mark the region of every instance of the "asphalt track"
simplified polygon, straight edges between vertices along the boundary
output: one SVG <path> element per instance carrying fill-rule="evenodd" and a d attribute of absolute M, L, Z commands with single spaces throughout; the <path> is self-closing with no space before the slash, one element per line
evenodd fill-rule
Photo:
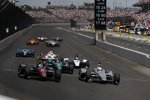
<path fill-rule="evenodd" d="M 77 35 L 73 33 L 62 30 L 57 27 L 66 28 L 62 26 L 52 26 L 40 25 L 34 27 L 30 30 L 26 31 L 24 35 L 16 40 L 1 53 L 0 59 L 1 63 L 0 70 L 0 94 L 18 99 L 25 100 L 96 100 L 100 99 L 107 100 L 149 100 L 150 96 L 149 94 L 150 92 L 150 73 L 149 69 L 136 63 L 132 62 L 128 60 L 117 56 L 101 49 L 95 46 L 94 46 L 80 38 L 81 36 Z M 45 53 L 49 50 L 54 50 L 54 52 L 58 53 L 66 57 L 74 57 L 75 54 L 78 53 L 80 57 L 90 60 L 91 68 L 96 66 L 97 62 L 102 62 L 103 68 L 111 70 L 115 72 L 120 73 L 121 77 L 121 82 L 119 86 L 116 86 L 111 84 L 89 83 L 84 82 L 78 80 L 78 70 L 75 70 L 74 75 L 66 74 L 62 74 L 62 79 L 60 83 L 58 83 L 51 81 L 28 80 L 22 79 L 17 77 L 17 72 L 16 72 L 18 65 L 22 63 L 25 64 L 34 64 L 36 61 L 36 57 L 41 53 Z M 29 46 L 28 48 L 36 50 L 36 54 L 35 58 L 16 58 L 15 55 L 16 50 L 22 48 L 26 47 L 25 42 L 29 39 L 38 37 L 36 36 L 47 36 L 48 38 L 52 38 L 58 36 L 63 37 L 64 41 L 60 47 L 56 48 L 47 48 L 44 43 L 41 43 L 37 46 Z"/>

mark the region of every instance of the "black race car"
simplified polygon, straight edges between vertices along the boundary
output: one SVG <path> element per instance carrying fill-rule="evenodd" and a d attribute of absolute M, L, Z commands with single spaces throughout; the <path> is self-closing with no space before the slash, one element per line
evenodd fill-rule
<path fill-rule="evenodd" d="M 33 65 L 30 66 L 28 65 L 29 66 L 22 64 L 20 66 L 19 64 L 18 71 L 18 76 L 26 79 L 31 79 L 35 78 L 36 79 L 49 80 L 53 80 L 57 82 L 60 82 L 61 78 L 61 71 L 57 69 L 55 68 L 57 67 L 52 67 L 48 66 L 47 68 L 47 66 L 43 64 Z"/>
<path fill-rule="evenodd" d="M 74 68 L 73 64 L 71 64 L 71 61 L 67 58 L 63 58 L 62 65 L 62 72 L 66 73 L 73 74 Z"/>

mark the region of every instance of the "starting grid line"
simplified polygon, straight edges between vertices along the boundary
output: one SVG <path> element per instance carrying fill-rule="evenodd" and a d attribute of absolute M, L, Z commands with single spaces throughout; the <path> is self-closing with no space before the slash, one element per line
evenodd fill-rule
<path fill-rule="evenodd" d="M 150 80 L 139 79 L 135 78 L 125 78 L 120 80 L 125 81 L 131 81 L 144 82 L 150 82 Z M 65 73 L 61 76 L 70 77 L 79 77 L 79 75 L 75 74 L 70 75 L 72 74 L 65 74 Z M 5 71 L 12 72 L 16 72 L 17 74 L 17 70 L 9 69 L 0 69 L 0 71 Z M 0 98 L 0 100 L 1 100 L 1 99 Z"/>

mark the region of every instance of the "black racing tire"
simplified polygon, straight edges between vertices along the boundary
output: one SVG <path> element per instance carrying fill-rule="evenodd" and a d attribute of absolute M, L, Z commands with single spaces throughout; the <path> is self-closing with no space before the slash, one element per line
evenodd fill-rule
<path fill-rule="evenodd" d="M 49 44 L 45 43 L 46 47 L 48 47 L 48 45 Z"/>
<path fill-rule="evenodd" d="M 26 79 L 30 79 L 30 68 L 26 66 L 25 69 L 25 73 L 24 78 Z"/>
<path fill-rule="evenodd" d="M 71 64 L 70 63 L 69 70 L 69 74 L 73 74 L 74 70 L 74 66 Z"/>
<path fill-rule="evenodd" d="M 81 67 L 79 70 L 79 76 L 81 73 Z"/>
<path fill-rule="evenodd" d="M 114 75 L 114 79 L 113 82 L 115 85 L 119 85 L 120 81 L 120 74 L 119 73 L 115 73 Z"/>
<path fill-rule="evenodd" d="M 86 81 L 88 82 L 91 76 L 91 71 L 87 71 L 86 74 Z"/>
<path fill-rule="evenodd" d="M 89 61 L 86 61 L 86 65 L 89 69 L 90 63 Z"/>
<path fill-rule="evenodd" d="M 56 70 L 55 73 L 55 81 L 59 83 L 61 80 L 61 70 Z"/>
<path fill-rule="evenodd" d="M 34 58 L 34 52 L 32 55 L 32 58 Z"/>
<path fill-rule="evenodd" d="M 19 65 L 18 70 L 18 77 L 21 77 L 21 73 L 23 76 L 25 72 L 24 68 L 25 70 L 25 66 Z"/>
<path fill-rule="evenodd" d="M 63 62 L 64 58 L 60 55 L 58 57 L 59 61 Z"/>
<path fill-rule="evenodd" d="M 19 57 L 18 53 L 16 53 L 16 57 Z"/>

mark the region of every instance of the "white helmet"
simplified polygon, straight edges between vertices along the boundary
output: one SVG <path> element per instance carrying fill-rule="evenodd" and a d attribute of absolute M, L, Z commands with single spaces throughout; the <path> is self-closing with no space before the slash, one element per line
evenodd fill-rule
<path fill-rule="evenodd" d="M 103 69 L 101 67 L 97 67 L 97 71 L 101 71 Z"/>

